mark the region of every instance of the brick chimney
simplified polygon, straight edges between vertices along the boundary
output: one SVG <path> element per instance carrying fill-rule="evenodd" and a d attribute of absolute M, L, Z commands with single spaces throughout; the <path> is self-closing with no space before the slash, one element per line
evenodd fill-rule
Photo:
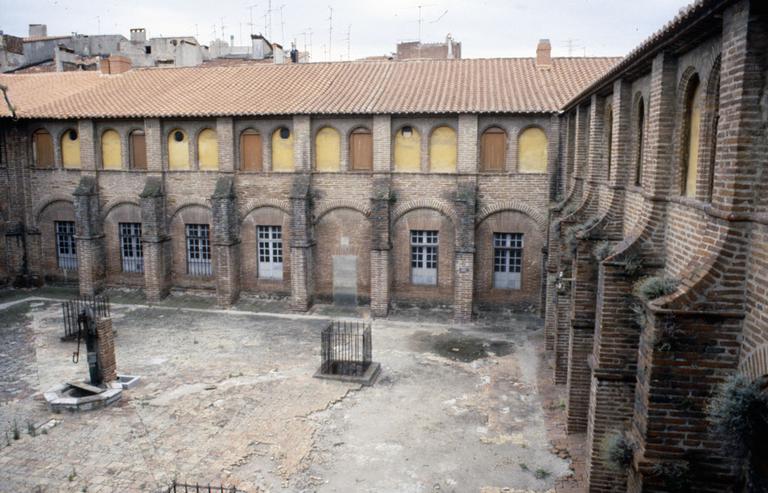
<path fill-rule="evenodd" d="M 119 74 L 127 71 L 132 68 L 132 64 L 131 59 L 125 56 L 115 55 L 110 55 L 107 57 L 100 59 L 100 69 L 103 74 Z"/>
<path fill-rule="evenodd" d="M 47 24 L 29 24 L 29 37 L 47 37 Z"/>
<path fill-rule="evenodd" d="M 551 52 L 551 45 L 549 39 L 540 39 L 537 46 L 536 55 L 536 63 L 537 67 L 549 67 L 552 65 Z"/>

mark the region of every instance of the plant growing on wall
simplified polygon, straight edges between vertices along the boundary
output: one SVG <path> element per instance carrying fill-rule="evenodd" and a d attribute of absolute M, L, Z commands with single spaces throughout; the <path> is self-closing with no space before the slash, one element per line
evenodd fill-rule
<path fill-rule="evenodd" d="M 640 272 L 642 268 L 643 264 L 642 258 L 638 255 L 633 252 L 625 255 L 623 262 L 622 261 L 624 273 L 631 278 L 637 276 Z"/>
<path fill-rule="evenodd" d="M 661 276 L 648 276 L 636 282 L 633 289 L 633 294 L 639 299 L 647 301 L 651 301 L 666 295 L 670 294 L 676 290 L 679 284 L 678 280 L 669 277 Z"/>
<path fill-rule="evenodd" d="M 768 428 L 768 394 L 762 391 L 760 381 L 750 381 L 744 375 L 736 374 L 725 381 L 720 387 L 710 402 L 708 409 L 709 418 L 712 424 L 711 432 L 727 443 L 730 452 L 743 458 L 748 455 L 751 442 L 759 430 Z"/>
<path fill-rule="evenodd" d="M 644 306 L 640 303 L 635 302 L 629 306 L 631 313 L 632 311 L 631 319 L 634 325 L 639 329 L 643 329 L 646 325 L 647 319 Z"/>
<path fill-rule="evenodd" d="M 599 262 L 608 257 L 613 249 L 612 243 L 608 241 L 601 241 L 595 246 L 593 250 L 593 254 L 597 261 Z"/>
<path fill-rule="evenodd" d="M 626 471 L 631 464 L 634 456 L 634 446 L 626 434 L 617 430 L 605 434 L 601 443 L 601 454 L 608 466 L 616 471 Z"/>
<path fill-rule="evenodd" d="M 659 478 L 663 479 L 665 487 L 670 491 L 677 492 L 688 491 L 689 486 L 690 466 L 687 461 L 679 461 L 673 462 L 662 462 L 654 464 L 652 468 L 652 475 Z"/>

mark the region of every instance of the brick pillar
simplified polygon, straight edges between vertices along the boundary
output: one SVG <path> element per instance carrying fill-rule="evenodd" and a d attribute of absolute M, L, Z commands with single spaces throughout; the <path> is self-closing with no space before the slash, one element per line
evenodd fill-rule
<path fill-rule="evenodd" d="M 371 275 L 371 312 L 374 317 L 383 317 L 387 315 L 390 301 L 391 285 L 392 280 L 390 260 L 391 252 L 390 227 L 390 211 L 391 201 L 390 182 L 388 177 L 382 176 L 374 179 L 373 187 L 372 208 L 370 219 L 372 228 Z"/>
<path fill-rule="evenodd" d="M 104 236 L 102 230 L 97 183 L 94 177 L 83 175 L 77 188 L 73 193 L 74 201 L 78 263 L 79 285 L 80 295 L 93 295 L 103 290 L 105 279 L 105 271 Z"/>
<path fill-rule="evenodd" d="M 237 143 L 234 134 L 233 118 L 216 118 L 216 129 L 218 148 L 219 172 L 233 172 L 235 168 L 234 155 L 234 147 Z"/>
<path fill-rule="evenodd" d="M 163 171 L 164 141 L 160 119 L 144 119 L 145 143 L 147 156 L 147 171 L 158 173 Z"/>
<path fill-rule="evenodd" d="M 106 384 L 117 379 L 115 350 L 114 341 L 114 335 L 111 318 L 105 318 L 101 319 L 97 319 L 95 323 L 96 328 L 97 342 L 96 352 L 102 377 L 102 382 Z"/>
<path fill-rule="evenodd" d="M 217 302 L 221 307 L 229 307 L 237 301 L 240 291 L 240 251 L 239 220 L 234 189 L 234 178 L 230 176 L 222 176 L 218 179 L 214 193 L 211 199 L 212 203 L 213 226 L 214 270 L 216 274 Z"/>
<path fill-rule="evenodd" d="M 458 183 L 455 207 L 458 213 L 458 221 L 456 225 L 455 240 L 454 302 L 454 323 L 460 323 L 471 322 L 473 307 L 474 268 L 475 236 L 476 182 L 475 176 L 461 179 Z"/>
<path fill-rule="evenodd" d="M 312 248 L 314 244 L 311 234 L 311 224 L 310 175 L 300 174 L 295 177 L 291 192 L 291 205 L 292 209 L 291 226 L 291 308 L 295 311 L 307 311 L 311 305 L 313 287 L 312 272 Z"/>
<path fill-rule="evenodd" d="M 460 174 L 473 174 L 477 173 L 479 156 L 478 151 L 478 119 L 477 115 L 461 114 L 458 118 L 458 155 L 457 172 Z"/>
<path fill-rule="evenodd" d="M 311 121 L 309 116 L 303 115 L 293 116 L 294 157 L 294 168 L 296 172 L 310 172 L 312 168 L 311 143 Z"/>
<path fill-rule="evenodd" d="M 94 171 L 97 169 L 96 154 L 96 146 L 99 142 L 95 135 L 95 128 L 92 120 L 78 120 L 78 131 L 80 146 L 81 169 L 84 171 Z"/>
<path fill-rule="evenodd" d="M 373 120 L 373 167 L 374 173 L 389 173 L 391 170 L 391 140 L 392 136 L 391 123 L 391 117 L 388 115 L 374 115 Z"/>
<path fill-rule="evenodd" d="M 165 208 L 165 197 L 163 191 L 161 178 L 156 176 L 148 176 L 144 188 L 140 196 L 142 227 L 142 244 L 144 260 L 145 296 L 148 302 L 155 303 L 163 299 L 169 293 L 171 263 L 170 240 L 167 231 Z"/>

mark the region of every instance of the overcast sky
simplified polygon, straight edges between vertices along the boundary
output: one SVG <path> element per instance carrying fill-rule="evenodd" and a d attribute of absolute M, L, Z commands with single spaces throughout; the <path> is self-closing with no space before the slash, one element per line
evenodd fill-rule
<path fill-rule="evenodd" d="M 533 56 L 538 38 L 550 38 L 555 56 L 582 56 L 623 55 L 677 14 L 688 2 L 684 0 L 475 0 L 331 0 L 319 1 L 297 0 L 272 0 L 271 29 L 266 15 L 270 2 L 262 0 L 0 0 L 0 30 L 9 34 L 26 36 L 29 23 L 47 23 L 49 35 L 77 32 L 87 34 L 119 33 L 127 37 L 131 27 L 145 27 L 149 36 L 196 35 L 204 45 L 220 37 L 223 22 L 225 39 L 235 35 L 235 45 L 248 44 L 252 11 L 254 33 L 266 33 L 270 39 L 288 45 L 295 40 L 299 49 L 310 48 L 310 29 L 312 61 L 325 61 L 330 43 L 332 60 L 347 59 L 347 32 L 351 40 L 349 54 L 352 59 L 393 52 L 398 41 L 419 39 L 419 5 L 422 5 L 421 40 L 425 42 L 443 41 L 448 32 L 462 44 L 462 57 L 467 58 Z M 329 6 L 333 8 L 333 32 L 329 39 Z"/>

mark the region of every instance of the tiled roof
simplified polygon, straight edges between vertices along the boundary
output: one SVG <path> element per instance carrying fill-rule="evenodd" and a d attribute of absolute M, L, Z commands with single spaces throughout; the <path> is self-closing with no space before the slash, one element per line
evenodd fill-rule
<path fill-rule="evenodd" d="M 532 58 L 500 59 L 428 60 L 392 62 L 351 62 L 296 64 L 265 64 L 213 67 L 135 69 L 118 75 L 78 74 L 0 75 L 0 83 L 10 88 L 9 94 L 20 118 L 204 117 L 211 116 L 317 114 L 373 114 L 454 113 L 535 113 L 556 111 L 579 90 L 604 73 L 617 62 L 618 58 L 554 58 L 550 68 L 538 68 Z M 50 77 L 46 82 L 27 79 L 31 77 Z"/>

